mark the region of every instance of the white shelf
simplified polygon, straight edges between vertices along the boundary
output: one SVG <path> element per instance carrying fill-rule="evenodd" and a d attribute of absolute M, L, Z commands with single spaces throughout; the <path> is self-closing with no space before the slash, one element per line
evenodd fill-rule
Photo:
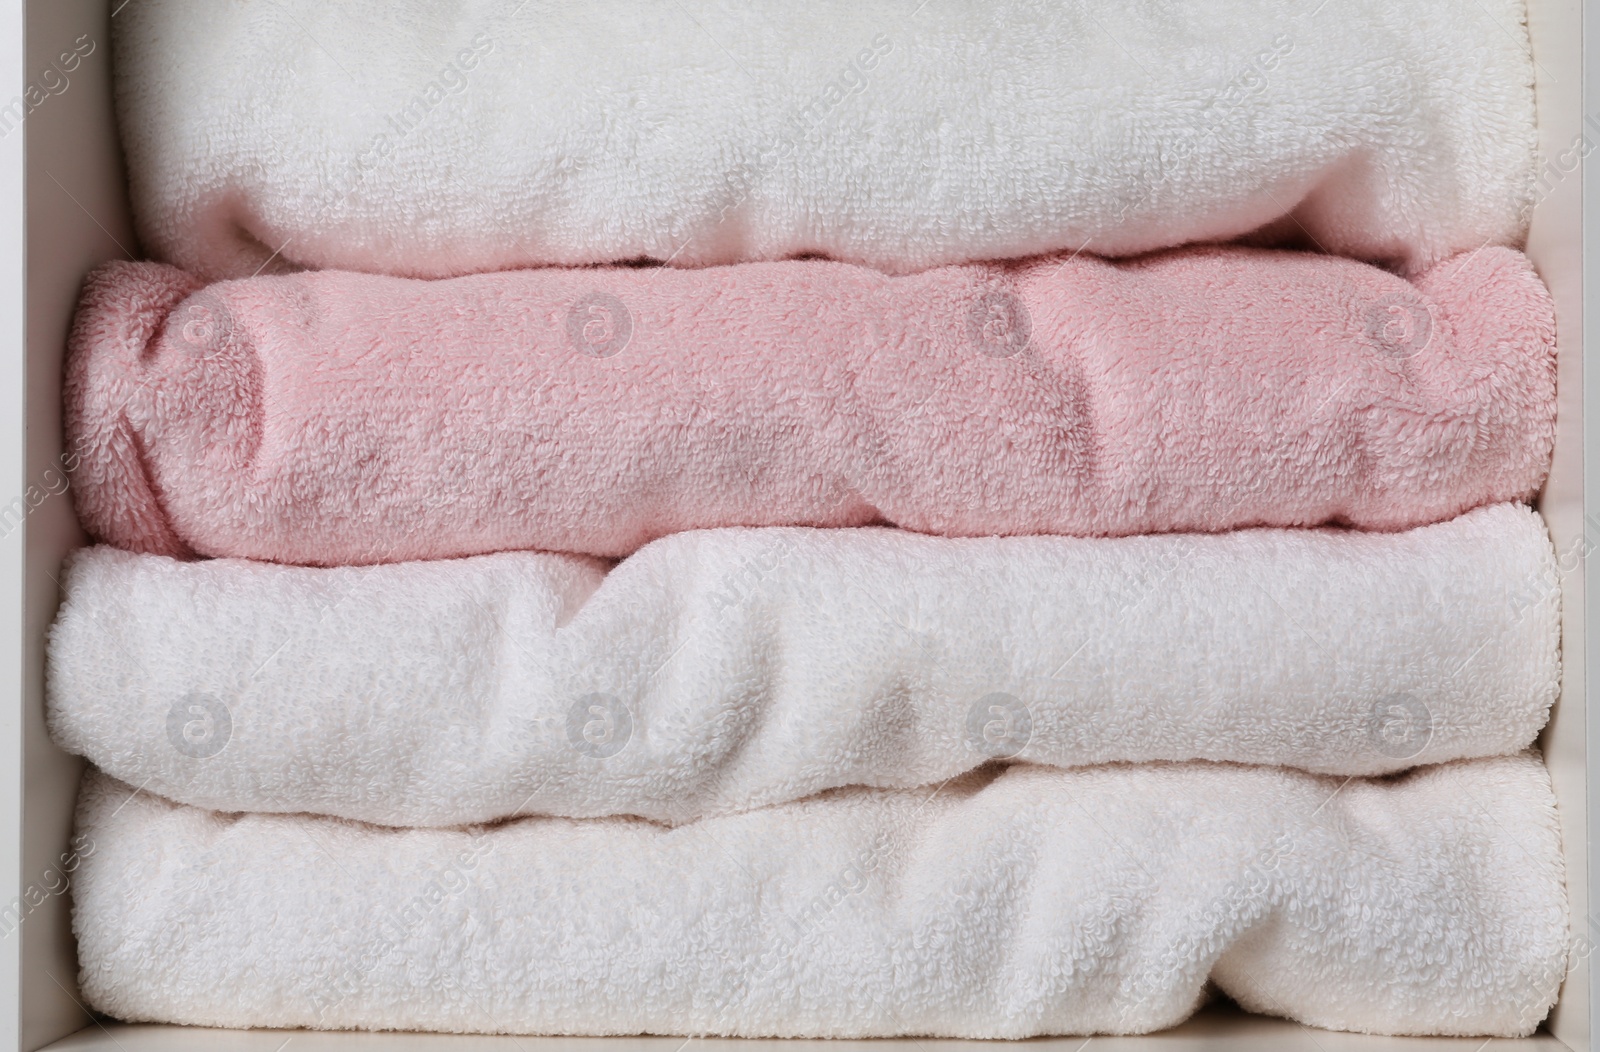
<path fill-rule="evenodd" d="M 380 1049 L 384 1052 L 711 1052 L 734 1052 L 765 1047 L 771 1052 L 946 1052 L 1015 1046 L 1023 1052 L 1296 1052 L 1560 1052 L 1569 1047 L 1549 1035 L 1513 1040 L 1376 1037 L 1319 1030 L 1286 1021 L 1252 1016 L 1228 1007 L 1206 1009 L 1181 1027 L 1146 1036 L 1036 1039 L 1024 1042 L 983 1042 L 929 1039 L 861 1041 L 755 1041 L 670 1037 L 591 1038 L 477 1037 L 448 1035 L 337 1033 L 302 1031 L 235 1031 L 157 1026 L 93 1025 L 48 1047 L 48 1052 L 349 1052 Z"/>

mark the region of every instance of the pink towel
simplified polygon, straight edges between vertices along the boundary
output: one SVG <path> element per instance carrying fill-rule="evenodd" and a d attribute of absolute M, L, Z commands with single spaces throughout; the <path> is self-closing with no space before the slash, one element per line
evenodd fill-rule
<path fill-rule="evenodd" d="M 78 510 L 91 533 L 130 550 L 329 565 L 446 557 L 529 547 L 619 557 L 669 532 L 724 525 L 894 525 L 940 535 L 1117 534 L 1334 523 L 1389 530 L 1441 520 L 1483 503 L 1529 498 L 1546 473 L 1554 431 L 1553 310 L 1547 293 L 1521 254 L 1495 247 L 1445 261 L 1410 282 L 1364 264 L 1314 254 L 1210 247 L 1115 263 L 1086 257 L 944 268 L 904 277 L 818 260 L 695 269 L 545 269 L 430 281 L 313 271 L 205 285 L 163 264 L 112 264 L 91 275 L 71 342 L 66 407 Z"/>

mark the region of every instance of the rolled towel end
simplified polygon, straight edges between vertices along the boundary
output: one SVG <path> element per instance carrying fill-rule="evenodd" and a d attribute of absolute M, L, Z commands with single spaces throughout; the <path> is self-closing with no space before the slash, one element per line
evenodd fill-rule
<path fill-rule="evenodd" d="M 1490 246 L 1446 259 L 1420 272 L 1413 281 L 1423 294 L 1455 307 L 1450 321 L 1459 341 L 1467 346 L 1494 347 L 1500 344 L 1519 349 L 1554 382 L 1556 326 L 1553 299 L 1526 254 L 1511 248 Z M 1554 401 L 1540 402 L 1547 405 L 1553 422 Z"/>
<path fill-rule="evenodd" d="M 164 510 L 130 414 L 143 406 L 142 397 L 149 384 L 140 378 L 153 341 L 171 324 L 196 324 L 196 318 L 185 321 L 173 312 L 182 300 L 202 287 L 199 281 L 177 268 L 161 264 L 116 262 L 96 269 L 88 278 L 68 345 L 64 398 L 65 428 L 72 447 L 68 453 L 75 504 L 82 526 L 98 539 L 136 552 L 183 557 L 193 555 Z"/>
<path fill-rule="evenodd" d="M 1450 319 L 1459 354 L 1482 356 L 1468 372 L 1469 381 L 1483 392 L 1483 412 L 1475 417 L 1487 436 L 1479 439 L 1476 460 L 1484 476 L 1501 473 L 1497 494 L 1509 499 L 1533 500 L 1546 477 L 1554 449 L 1556 425 L 1557 328 L 1553 298 L 1526 254 L 1509 248 L 1492 246 L 1436 264 L 1415 281 L 1423 293 L 1456 306 Z M 1486 437 L 1495 435 L 1507 436 L 1499 442 Z"/>
<path fill-rule="evenodd" d="M 1511 248 L 1487 247 L 1436 263 L 1412 279 L 1413 288 L 1362 301 L 1366 343 L 1399 385 L 1366 407 L 1368 449 L 1374 452 L 1380 483 L 1359 516 L 1346 517 L 1351 524 L 1366 529 L 1395 530 L 1416 526 L 1422 504 L 1439 517 L 1451 517 L 1486 503 L 1532 500 L 1546 477 L 1554 445 L 1556 417 L 1556 336 L 1553 300 L 1526 256 Z"/>

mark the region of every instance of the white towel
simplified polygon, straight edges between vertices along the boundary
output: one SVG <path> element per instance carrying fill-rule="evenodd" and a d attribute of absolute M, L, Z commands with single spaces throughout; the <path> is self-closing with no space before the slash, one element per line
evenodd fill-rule
<path fill-rule="evenodd" d="M 124 780 L 186 803 L 226 810 L 315 812 L 392 825 L 450 825 L 518 814 L 637 815 L 669 822 L 785 801 L 842 785 L 913 786 L 945 779 L 995 757 L 1057 765 L 1199 759 L 1285 765 L 1349 776 L 1526 748 L 1544 723 L 1559 680 L 1557 570 L 1542 522 L 1528 507 L 1503 504 L 1401 534 L 1273 529 L 1118 538 L 934 538 L 891 530 L 733 529 L 676 534 L 652 543 L 612 569 L 586 557 L 514 552 L 459 560 L 318 570 L 230 560 L 191 562 L 93 547 L 74 557 L 49 647 L 49 713 L 55 740 Z"/>
<path fill-rule="evenodd" d="M 1330 1028 L 1392 1033 L 1514 1036 L 1531 1032 L 1553 1002 L 1565 968 L 1567 920 L 1559 837 L 1547 775 L 1535 756 L 1441 765 L 1374 782 L 1234 765 L 1120 765 L 1071 771 L 1021 766 L 912 790 L 842 790 L 788 805 L 669 828 L 636 819 L 523 819 L 485 829 L 401 831 L 306 816 L 225 815 L 168 803 L 94 772 L 81 795 L 75 921 L 87 1003 L 117 1018 L 207 1025 L 591 1034 L 656 1033 L 850 1038 L 912 1034 L 983 1038 L 1154 1030 L 1178 1023 L 1196 1008 L 1208 977 L 1247 1008 Z"/>
<path fill-rule="evenodd" d="M 1323 4 L 1257 0 L 1120 4 L 1086 0 L 764 0 L 529 0 L 277 0 L 273 3 L 143 0 L 120 8 L 116 26 L 117 96 L 138 228 L 149 251 L 209 279 L 298 265 L 438 276 L 539 264 L 580 264 L 647 258 L 691 266 L 816 253 L 902 272 L 946 263 L 1068 250 L 1117 255 L 1255 231 L 1343 254 L 1419 267 L 1457 251 L 1520 241 L 1534 190 L 1533 76 L 1522 0 L 1343 0 Z"/>

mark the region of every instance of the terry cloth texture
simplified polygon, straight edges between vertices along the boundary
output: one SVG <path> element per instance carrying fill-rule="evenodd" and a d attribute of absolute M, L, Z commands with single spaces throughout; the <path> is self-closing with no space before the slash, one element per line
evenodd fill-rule
<path fill-rule="evenodd" d="M 1543 725 L 1558 685 L 1558 575 L 1542 522 L 1527 507 L 1500 505 L 1406 533 L 1275 529 L 1117 539 L 941 539 L 888 530 L 735 529 L 681 534 L 653 543 L 611 570 L 587 557 L 524 553 L 346 569 L 288 567 L 234 560 L 187 562 L 99 547 L 73 557 L 49 648 L 49 715 L 56 742 L 130 783 L 186 803 L 226 810 L 325 813 L 382 824 L 444 826 L 520 814 L 637 815 L 669 823 L 786 801 L 842 785 L 907 787 L 946 779 L 995 758 L 1056 765 L 1199 759 L 1290 765 L 1346 776 L 1525 749 Z"/>
<path fill-rule="evenodd" d="M 1085 257 L 951 268 L 895 279 L 863 267 L 810 261 L 706 269 L 546 269 L 427 281 L 328 271 L 207 285 L 163 264 L 111 264 L 91 276 L 71 341 L 65 414 L 78 467 L 71 484 L 83 524 L 100 539 L 131 550 L 334 565 L 539 549 L 620 557 L 670 532 L 725 526 L 889 524 L 940 535 L 1103 535 L 1335 523 L 1390 530 L 1440 520 L 1485 503 L 1530 497 L 1546 474 L 1554 433 L 1554 324 L 1550 296 L 1520 252 L 1490 248 L 1442 263 L 1410 283 L 1372 266 L 1308 253 L 1210 247 L 1117 264 Z"/>
<path fill-rule="evenodd" d="M 81 793 L 74 922 L 87 1004 L 119 1019 L 203 1025 L 622 1035 L 644 1033 L 835 1038 L 918 1035 L 982 1038 L 1153 1031 L 1180 1022 L 1199 1005 L 1208 978 L 1246 1008 L 1333 1029 L 1405 1034 L 1528 1035 L 1552 1005 L 1566 967 L 1567 915 L 1559 835 L 1548 777 L 1537 757 L 1524 755 L 1422 768 L 1391 780 L 1354 780 L 1238 765 L 1118 765 L 1069 771 L 1022 766 L 913 790 L 841 790 L 795 803 L 668 829 L 639 819 L 523 819 L 483 829 L 393 830 L 310 816 L 227 815 L 173 804 L 93 771 Z"/>
<path fill-rule="evenodd" d="M 693 266 L 817 254 L 901 273 L 951 263 L 1068 251 L 1121 255 L 1256 232 L 1314 243 L 1332 253 L 1417 267 L 1487 244 L 1519 244 L 1534 194 L 1534 79 L 1522 0 L 1347 0 L 1321 5 L 1262 0 L 1110 4 L 1088 0 L 815 0 L 811 2 L 600 0 L 507 4 L 492 0 L 283 0 L 270 4 L 197 0 L 141 0 L 120 10 L 116 25 L 117 103 L 139 233 L 154 255 L 213 279 L 300 265 L 435 277 L 544 264 L 584 265 L 646 258 Z"/>

